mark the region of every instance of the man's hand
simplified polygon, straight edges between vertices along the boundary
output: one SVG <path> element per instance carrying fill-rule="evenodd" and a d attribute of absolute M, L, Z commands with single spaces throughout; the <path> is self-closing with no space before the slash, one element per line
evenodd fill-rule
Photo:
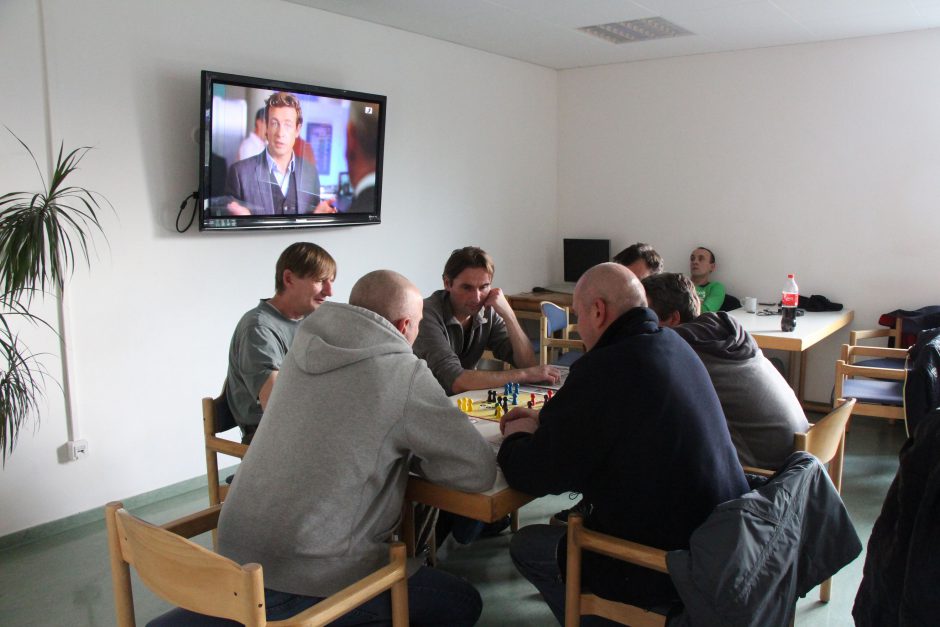
<path fill-rule="evenodd" d="M 229 215 L 251 215 L 251 211 L 239 203 L 235 201 L 231 201 L 226 205 L 226 209 Z"/>
<path fill-rule="evenodd" d="M 486 298 L 483 303 L 483 306 L 492 306 L 496 312 L 503 318 L 511 317 L 514 318 L 515 316 L 508 302 L 500 288 L 491 288 Z"/>
<path fill-rule="evenodd" d="M 538 429 L 539 423 L 539 414 L 537 410 L 521 407 L 516 407 L 503 415 L 500 421 L 500 430 L 504 437 L 520 432 L 533 433 Z"/>
<path fill-rule="evenodd" d="M 538 365 L 516 371 L 522 375 L 521 383 L 540 383 L 547 382 L 554 385 L 559 383 L 561 378 L 561 374 L 559 370 L 553 366 L 547 365 L 544 366 Z"/>
<path fill-rule="evenodd" d="M 329 199 L 323 199 L 314 209 L 313 214 L 334 214 L 339 212 Z"/>

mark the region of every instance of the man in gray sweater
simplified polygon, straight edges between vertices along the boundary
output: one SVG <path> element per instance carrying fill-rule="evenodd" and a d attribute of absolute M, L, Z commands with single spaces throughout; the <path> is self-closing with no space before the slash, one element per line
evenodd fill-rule
<path fill-rule="evenodd" d="M 809 427 L 806 417 L 793 391 L 771 362 L 765 357 L 755 341 L 732 316 L 725 312 L 700 313 L 700 303 L 693 283 L 682 274 L 664 273 L 643 279 L 649 305 L 658 315 L 661 326 L 670 326 L 690 344 L 705 365 L 721 403 L 732 439 L 742 465 L 771 469 L 779 468 L 793 449 L 793 433 L 806 431 Z"/>
<path fill-rule="evenodd" d="M 301 324 L 283 364 L 262 420 L 223 507 L 219 523 L 219 552 L 240 563 L 256 562 L 264 566 L 268 620 L 278 619 L 312 605 L 380 567 L 387 558 L 387 544 L 398 526 L 409 470 L 441 485 L 470 492 L 489 490 L 496 477 L 495 453 L 463 414 L 449 400 L 426 365 L 411 352 L 422 315 L 422 297 L 414 285 L 398 273 L 382 270 L 367 274 L 353 286 L 349 305 L 325 302 Z M 474 586 L 452 575 L 414 563 L 409 570 L 409 613 L 413 624 L 473 625 L 483 606 Z M 387 620 L 391 606 L 387 593 L 346 615 L 342 625 Z"/>

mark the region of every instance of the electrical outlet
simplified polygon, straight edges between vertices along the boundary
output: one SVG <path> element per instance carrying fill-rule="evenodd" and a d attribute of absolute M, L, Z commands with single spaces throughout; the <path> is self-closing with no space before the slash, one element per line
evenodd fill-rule
<path fill-rule="evenodd" d="M 76 440 L 74 441 L 68 441 L 67 445 L 67 449 L 69 460 L 76 461 L 82 458 L 87 454 L 88 446 L 88 442 L 85 440 Z"/>

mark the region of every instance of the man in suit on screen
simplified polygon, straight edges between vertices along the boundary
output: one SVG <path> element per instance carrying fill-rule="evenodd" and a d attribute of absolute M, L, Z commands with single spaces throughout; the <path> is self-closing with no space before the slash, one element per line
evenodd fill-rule
<path fill-rule="evenodd" d="M 226 205 L 228 215 L 272 215 L 326 213 L 336 213 L 335 207 L 326 202 L 321 202 L 319 177 L 315 164 L 308 160 L 295 158 L 293 148 L 299 136 L 303 121 L 300 102 L 293 94 L 278 92 L 271 95 L 266 102 L 265 113 L 267 148 L 255 156 L 237 162 L 231 166 L 226 183 L 226 194 L 234 199 Z"/>

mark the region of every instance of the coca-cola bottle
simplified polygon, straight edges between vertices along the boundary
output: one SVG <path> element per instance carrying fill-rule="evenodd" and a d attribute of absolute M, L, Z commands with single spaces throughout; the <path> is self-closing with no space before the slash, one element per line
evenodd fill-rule
<path fill-rule="evenodd" d="M 788 274 L 787 280 L 782 290 L 781 307 L 781 330 L 785 332 L 791 332 L 795 329 L 796 323 L 796 312 L 799 298 L 798 293 L 798 287 L 793 274 Z"/>

